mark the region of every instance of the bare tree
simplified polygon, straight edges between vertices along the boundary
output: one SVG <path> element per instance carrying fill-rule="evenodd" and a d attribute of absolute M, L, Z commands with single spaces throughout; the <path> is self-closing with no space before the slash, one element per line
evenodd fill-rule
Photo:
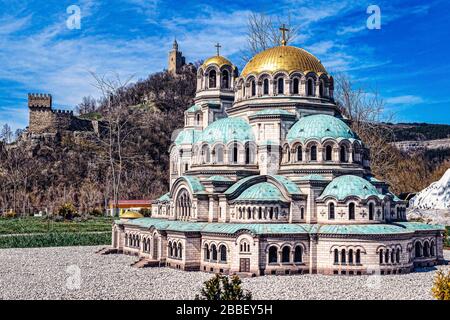
<path fill-rule="evenodd" d="M 105 147 L 105 151 L 106 159 L 109 164 L 109 173 L 113 203 L 117 205 L 121 191 L 122 177 L 125 169 L 124 162 L 126 156 L 123 151 L 125 143 L 131 132 L 128 125 L 130 118 L 130 111 L 129 104 L 124 93 L 131 80 L 131 77 L 124 82 L 120 78 L 117 74 L 111 79 L 107 78 L 105 75 L 101 76 L 91 73 L 95 80 L 94 86 L 100 91 L 103 97 L 103 111 L 104 119 L 107 124 L 107 139 L 101 141 Z"/>
<path fill-rule="evenodd" d="M 80 115 L 87 114 L 93 112 L 95 112 L 97 108 L 97 103 L 95 99 L 93 97 L 89 96 L 88 97 L 84 97 L 82 98 L 82 102 L 75 107 L 75 112 Z"/>
<path fill-rule="evenodd" d="M 6 123 L 5 123 L 2 128 L 0 134 L 0 136 L 3 142 L 7 144 L 11 143 L 13 139 L 13 133 L 11 127 Z"/>
<path fill-rule="evenodd" d="M 279 46 L 282 42 L 282 33 L 279 28 L 284 25 L 289 31 L 286 34 L 286 40 L 288 43 L 293 41 L 296 37 L 299 29 L 298 26 L 293 23 L 290 12 L 287 16 L 271 16 L 260 13 L 253 13 L 248 17 L 247 30 L 247 47 L 242 52 L 242 58 L 244 62 L 248 62 L 253 56 L 260 52 L 272 47 Z"/>

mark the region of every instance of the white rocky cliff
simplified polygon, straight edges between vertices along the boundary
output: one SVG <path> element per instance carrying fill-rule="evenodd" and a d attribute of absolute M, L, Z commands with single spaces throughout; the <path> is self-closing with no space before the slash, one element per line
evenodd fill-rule
<path fill-rule="evenodd" d="M 411 206 L 414 208 L 429 210 L 446 210 L 450 211 L 450 169 L 448 169 L 442 178 L 438 181 L 433 183 L 429 186 L 416 195 L 411 201 Z"/>

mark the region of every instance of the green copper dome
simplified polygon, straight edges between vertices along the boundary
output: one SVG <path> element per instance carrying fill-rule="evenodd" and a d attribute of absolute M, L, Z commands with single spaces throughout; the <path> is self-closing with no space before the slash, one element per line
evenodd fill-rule
<path fill-rule="evenodd" d="M 338 118 L 328 115 L 310 115 L 302 118 L 294 124 L 287 134 L 287 140 L 290 142 L 297 140 L 304 142 L 310 139 L 316 139 L 321 140 L 325 138 L 359 139 L 355 133 L 350 129 L 348 125 Z"/>
<path fill-rule="evenodd" d="M 200 141 L 212 144 L 216 142 L 221 142 L 226 144 L 231 141 L 237 141 L 242 142 L 253 141 L 255 140 L 253 132 L 251 127 L 244 119 L 240 118 L 230 118 L 232 117 L 218 120 L 212 123 L 206 128 L 204 130 L 198 141 Z"/>
<path fill-rule="evenodd" d="M 352 175 L 345 175 L 336 178 L 331 181 L 327 186 L 319 198 L 319 199 L 323 199 L 329 196 L 337 199 L 338 200 L 345 200 L 347 197 L 354 196 L 365 199 L 371 196 L 375 196 L 383 199 L 383 195 L 368 181 L 360 177 Z"/>
<path fill-rule="evenodd" d="M 199 105 L 194 105 L 189 108 L 187 110 L 188 113 L 194 113 L 200 110 L 201 110 L 201 106 Z"/>
<path fill-rule="evenodd" d="M 192 144 L 196 143 L 202 132 L 203 131 L 191 129 L 184 129 L 184 130 L 180 132 L 175 140 L 175 144 L 177 145 L 186 144 Z"/>
<path fill-rule="evenodd" d="M 280 191 L 277 187 L 270 183 L 266 182 L 262 182 L 252 186 L 245 190 L 235 201 L 283 201 L 284 199 Z"/>

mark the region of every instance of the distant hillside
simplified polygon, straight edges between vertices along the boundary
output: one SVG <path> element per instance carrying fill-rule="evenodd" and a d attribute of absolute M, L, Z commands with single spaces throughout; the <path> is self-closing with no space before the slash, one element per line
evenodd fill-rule
<path fill-rule="evenodd" d="M 392 131 L 393 135 L 393 142 L 406 141 L 425 141 L 430 140 L 445 139 L 450 138 L 450 125 L 433 124 L 421 123 L 400 123 L 396 124 L 388 123 L 381 124 L 388 130 Z"/>

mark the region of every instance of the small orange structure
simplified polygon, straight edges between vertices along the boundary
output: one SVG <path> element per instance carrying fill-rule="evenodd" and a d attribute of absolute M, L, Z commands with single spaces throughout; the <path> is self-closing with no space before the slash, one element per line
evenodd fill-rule
<path fill-rule="evenodd" d="M 124 212 L 129 211 L 134 211 L 138 212 L 142 210 L 142 209 L 146 209 L 151 210 L 151 200 L 119 200 L 116 206 L 114 202 L 115 201 L 110 201 L 109 204 L 108 214 L 112 216 L 119 216 L 123 214 Z"/>

